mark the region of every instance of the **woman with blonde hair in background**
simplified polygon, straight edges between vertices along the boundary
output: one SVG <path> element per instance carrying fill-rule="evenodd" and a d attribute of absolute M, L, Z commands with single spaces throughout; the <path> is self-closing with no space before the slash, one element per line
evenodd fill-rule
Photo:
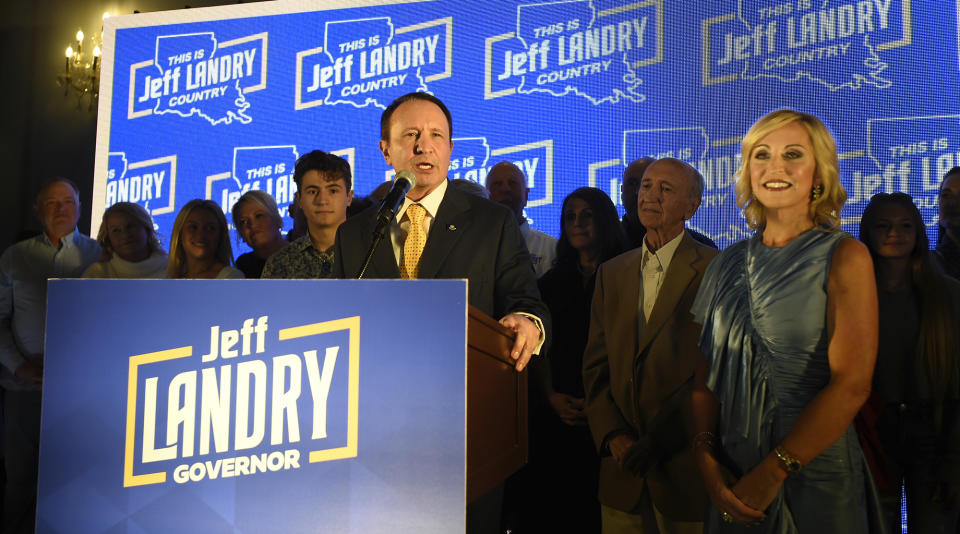
<path fill-rule="evenodd" d="M 102 251 L 101 259 L 89 266 L 83 274 L 83 278 L 165 278 L 168 259 L 162 248 L 151 217 L 143 207 L 137 204 L 128 202 L 119 202 L 109 207 L 104 213 L 97 238 Z"/>
<path fill-rule="evenodd" d="M 244 278 L 243 273 L 230 265 L 232 261 L 232 248 L 229 241 L 226 219 L 219 205 L 210 200 L 194 199 L 183 206 L 178 214 L 173 227 L 167 274 L 167 278 L 203 278 L 207 279 Z"/>
<path fill-rule="evenodd" d="M 865 533 L 883 531 L 877 511 L 877 495 L 852 422 L 868 395 L 877 349 L 877 300 L 871 256 L 863 244 L 839 229 L 841 208 L 847 196 L 839 181 L 836 143 L 824 124 L 813 115 L 780 109 L 763 117 L 752 126 L 742 141 L 743 165 L 736 184 L 737 201 L 755 236 L 732 245 L 710 263 L 691 311 L 703 327 L 699 345 L 706 358 L 696 376 L 692 400 L 695 456 L 712 503 L 705 526 L 708 532 L 795 533 Z"/>
<path fill-rule="evenodd" d="M 282 235 L 283 222 L 276 203 L 272 196 L 260 190 L 250 190 L 242 195 L 232 207 L 232 216 L 234 225 L 239 235 L 253 250 L 238 257 L 235 263 L 236 267 L 243 272 L 246 278 L 260 278 L 267 259 L 275 253 L 289 244 Z"/>

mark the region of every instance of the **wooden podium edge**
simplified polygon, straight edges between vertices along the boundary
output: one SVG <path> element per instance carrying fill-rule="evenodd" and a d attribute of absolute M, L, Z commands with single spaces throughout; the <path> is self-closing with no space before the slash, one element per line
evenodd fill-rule
<path fill-rule="evenodd" d="M 467 503 L 472 502 L 494 487 L 528 462 L 528 418 L 527 371 L 516 373 L 510 354 L 515 336 L 513 332 L 489 316 L 471 306 L 468 311 L 467 436 L 466 456 L 467 472 Z"/>

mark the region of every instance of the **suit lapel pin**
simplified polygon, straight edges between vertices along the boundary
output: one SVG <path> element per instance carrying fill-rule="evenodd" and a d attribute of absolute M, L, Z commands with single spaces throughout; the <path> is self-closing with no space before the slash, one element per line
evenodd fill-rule
<path fill-rule="evenodd" d="M 448 226 L 448 230 L 451 231 L 456 231 L 456 226 L 452 224 Z"/>

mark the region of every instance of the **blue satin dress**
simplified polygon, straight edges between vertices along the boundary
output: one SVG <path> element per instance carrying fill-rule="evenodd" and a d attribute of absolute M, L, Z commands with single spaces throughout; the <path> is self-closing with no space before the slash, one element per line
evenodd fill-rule
<path fill-rule="evenodd" d="M 785 246 L 776 248 L 765 246 L 759 233 L 726 249 L 709 265 L 691 311 L 703 328 L 699 345 L 709 364 L 707 384 L 719 400 L 719 435 L 726 458 L 722 460 L 738 478 L 747 473 L 781 442 L 806 406 L 828 383 L 831 377 L 827 353 L 827 280 L 833 250 L 849 233 L 812 230 L 803 233 Z M 711 506 L 706 532 L 849 534 L 875 532 L 877 504 L 876 492 L 852 424 L 838 440 L 787 480 L 768 510 L 762 525 L 750 527 L 722 522 L 718 511 Z"/>

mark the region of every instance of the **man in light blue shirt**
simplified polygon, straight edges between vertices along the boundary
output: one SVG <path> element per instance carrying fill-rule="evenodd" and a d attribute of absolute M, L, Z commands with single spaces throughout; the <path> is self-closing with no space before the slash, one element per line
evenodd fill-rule
<path fill-rule="evenodd" d="M 59 178 L 46 183 L 37 195 L 34 211 L 43 228 L 43 233 L 9 247 L 0 258 L 0 379 L 4 391 L 4 443 L 7 480 L 4 497 L 3 532 L 33 532 L 35 514 L 43 356 L 44 331 L 47 279 L 79 277 L 88 266 L 99 259 L 101 249 L 96 241 L 79 233 L 76 228 L 80 212 L 79 192 L 74 183 L 66 179 Z"/>

